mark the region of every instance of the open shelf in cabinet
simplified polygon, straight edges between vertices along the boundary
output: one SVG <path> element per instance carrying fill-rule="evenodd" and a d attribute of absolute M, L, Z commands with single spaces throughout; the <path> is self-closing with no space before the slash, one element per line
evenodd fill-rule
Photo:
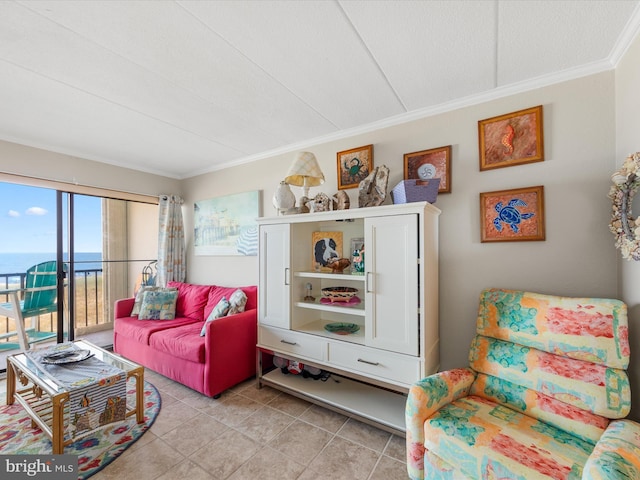
<path fill-rule="evenodd" d="M 350 305 L 348 306 L 341 302 L 327 303 L 323 303 L 319 298 L 314 301 L 303 301 L 293 303 L 297 307 L 313 310 L 325 311 L 350 315 L 361 316 L 365 316 L 365 308 L 363 300 L 358 304 Z"/>
<path fill-rule="evenodd" d="M 296 331 L 332 339 L 364 345 L 365 341 L 365 329 L 363 325 L 358 324 L 360 328 L 358 331 L 347 335 L 338 334 L 327 331 L 324 327 L 328 324 L 334 322 L 322 319 L 319 319 L 305 324 L 299 327 L 294 329 Z M 356 323 L 354 322 L 340 322 L 343 323 Z"/>
<path fill-rule="evenodd" d="M 300 375 L 284 375 L 277 369 L 266 374 L 260 378 L 260 383 L 279 387 L 294 395 L 308 400 L 314 403 L 320 402 L 324 406 L 328 406 L 348 415 L 383 428 L 402 437 L 406 435 L 404 413 L 406 401 L 406 395 L 393 392 L 337 375 L 331 375 L 327 381 L 314 380 L 309 378 L 305 379 Z"/>
<path fill-rule="evenodd" d="M 362 274 L 340 273 L 330 273 L 310 271 L 298 271 L 294 273 L 294 277 L 324 279 L 328 280 L 353 281 L 364 282 L 366 277 Z"/>
<path fill-rule="evenodd" d="M 294 316 L 301 321 L 299 325 L 294 325 L 295 330 L 326 336 L 325 332 L 331 338 L 337 338 L 336 334 L 330 334 L 323 329 L 324 325 L 336 322 L 360 324 L 362 329 L 366 313 L 364 296 L 365 284 L 365 277 L 360 275 L 339 274 L 311 271 L 299 271 L 294 273 L 294 277 L 303 280 L 312 285 L 312 295 L 316 298 L 312 300 L 303 300 L 303 296 L 308 293 L 302 283 L 298 283 L 295 293 L 297 300 L 292 301 L 292 306 L 298 312 Z M 356 299 L 358 303 L 348 302 L 329 302 L 322 294 L 323 287 L 346 286 L 354 287 L 358 290 Z M 309 329 L 309 325 L 315 326 Z"/>

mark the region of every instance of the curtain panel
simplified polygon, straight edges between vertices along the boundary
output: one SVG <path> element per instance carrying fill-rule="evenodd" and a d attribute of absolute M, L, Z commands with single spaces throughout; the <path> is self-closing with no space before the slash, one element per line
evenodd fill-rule
<path fill-rule="evenodd" d="M 182 212 L 182 207 L 183 201 L 181 197 L 176 195 L 161 195 L 159 198 L 159 218 L 158 257 L 157 270 L 158 272 L 157 285 L 165 287 L 168 281 L 173 281 L 184 282 L 186 279 L 186 252 L 184 226 Z"/>

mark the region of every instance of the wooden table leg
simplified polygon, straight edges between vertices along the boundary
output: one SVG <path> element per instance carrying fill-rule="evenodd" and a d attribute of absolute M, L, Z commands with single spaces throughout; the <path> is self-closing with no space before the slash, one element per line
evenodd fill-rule
<path fill-rule="evenodd" d="M 136 419 L 137 423 L 144 423 L 144 369 L 142 368 L 138 371 L 134 371 L 129 374 L 134 377 L 135 381 L 136 391 Z"/>
<path fill-rule="evenodd" d="M 14 404 L 15 400 L 14 396 L 16 389 L 16 375 L 12 364 L 11 364 L 7 358 L 7 369 L 6 392 L 6 404 L 10 405 Z"/>
<path fill-rule="evenodd" d="M 62 454 L 64 451 L 64 405 L 68 397 L 67 393 L 62 395 L 52 398 L 52 448 L 53 454 Z"/>

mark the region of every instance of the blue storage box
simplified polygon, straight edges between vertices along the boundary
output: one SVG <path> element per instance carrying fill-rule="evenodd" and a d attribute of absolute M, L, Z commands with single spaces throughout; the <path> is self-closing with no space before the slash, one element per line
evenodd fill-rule
<path fill-rule="evenodd" d="M 426 201 L 430 203 L 435 203 L 439 188 L 440 178 L 431 178 L 433 179 L 423 180 L 411 179 L 402 181 L 394 187 L 391 193 L 392 193 L 393 204 L 402 204 L 414 202 Z"/>

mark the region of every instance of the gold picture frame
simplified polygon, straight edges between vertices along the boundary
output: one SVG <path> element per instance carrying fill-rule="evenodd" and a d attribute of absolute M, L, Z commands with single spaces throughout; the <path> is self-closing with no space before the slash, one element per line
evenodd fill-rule
<path fill-rule="evenodd" d="M 487 119 L 478 122 L 479 147 L 479 158 L 481 171 L 543 161 L 544 157 L 543 124 L 543 105 L 534 107 Z"/>
<path fill-rule="evenodd" d="M 480 193 L 481 242 L 519 241 L 545 241 L 544 200 L 544 186 L 533 186 L 531 187 Z"/>
<path fill-rule="evenodd" d="M 311 257 L 312 270 L 322 272 L 332 272 L 331 268 L 327 266 L 331 259 L 334 261 L 339 258 L 343 258 L 343 233 L 339 231 L 318 231 L 312 233 Z"/>
<path fill-rule="evenodd" d="M 428 164 L 432 165 L 435 170 L 433 178 L 440 178 L 438 193 L 451 193 L 451 159 L 452 145 L 441 147 L 404 154 L 404 180 L 415 179 L 420 179 L 419 170 L 422 166 Z"/>
<path fill-rule="evenodd" d="M 338 190 L 354 188 L 357 188 L 362 180 L 364 180 L 373 170 L 373 146 L 372 144 L 336 153 L 337 155 L 337 164 Z"/>

